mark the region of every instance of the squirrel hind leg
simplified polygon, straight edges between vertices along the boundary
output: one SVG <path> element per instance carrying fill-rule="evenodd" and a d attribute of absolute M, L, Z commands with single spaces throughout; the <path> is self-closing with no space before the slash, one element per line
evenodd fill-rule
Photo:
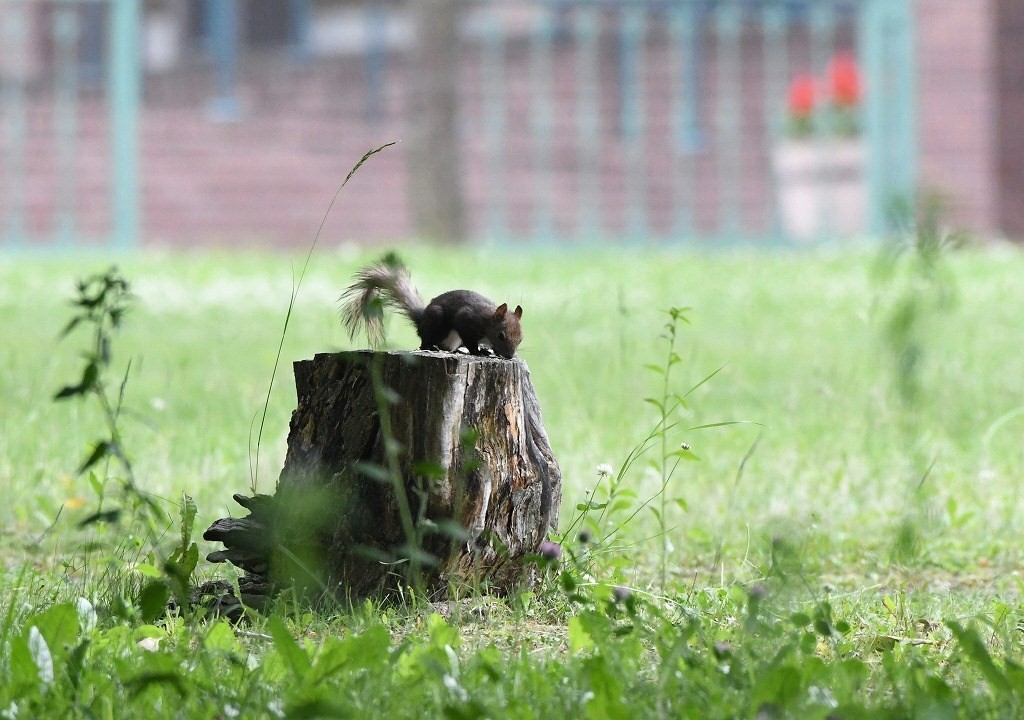
<path fill-rule="evenodd" d="M 464 344 L 463 340 L 457 331 L 451 330 L 446 337 L 442 339 L 438 346 L 443 350 L 450 352 L 455 352 Z"/>
<path fill-rule="evenodd" d="M 455 352 L 464 345 L 462 338 L 457 331 L 451 330 L 445 336 L 432 335 L 422 336 L 420 350 L 429 350 L 436 349 L 449 352 Z"/>

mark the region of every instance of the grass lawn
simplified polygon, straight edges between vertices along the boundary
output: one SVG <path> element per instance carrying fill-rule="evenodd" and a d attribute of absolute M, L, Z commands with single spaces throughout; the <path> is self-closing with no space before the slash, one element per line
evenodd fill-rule
<path fill-rule="evenodd" d="M 0 711 L 6 717 L 278 717 L 641 717 L 1020 717 L 1024 712 L 1024 670 L 1021 666 L 1021 472 L 1024 462 L 1024 355 L 1021 351 L 1024 255 L 1012 250 L 971 250 L 949 255 L 937 281 L 915 275 L 910 265 L 888 282 L 878 280 L 875 254 L 863 251 L 796 254 L 739 250 L 708 254 L 666 250 L 414 251 L 402 253 L 424 297 L 463 286 L 524 307 L 522 358 L 528 363 L 563 477 L 562 526 L 571 523 L 578 503 L 606 499 L 611 481 L 597 466 L 618 468 L 659 419 L 647 397 L 659 396 L 667 349 L 663 334 L 669 307 L 691 307 L 679 328 L 670 389 L 681 394 L 722 368 L 688 397 L 684 427 L 729 421 L 741 423 L 669 436 L 672 448 L 685 441 L 701 461 L 681 463 L 666 490 L 668 514 L 635 509 L 662 488 L 656 450 L 629 468 L 590 546 L 565 537 L 566 554 L 543 588 L 505 601 L 484 597 L 441 608 L 421 602 L 309 613 L 282 605 L 279 619 L 238 630 L 221 621 L 143 620 L 133 607 L 139 574 L 122 559 L 147 560 L 153 538 L 116 526 L 75 529 L 96 506 L 96 488 L 75 470 L 101 432 L 99 414 L 85 402 L 50 402 L 55 390 L 79 379 L 85 335 L 58 341 L 77 278 L 108 267 L 97 257 L 0 257 L 0 487 L 0 569 Z M 251 487 L 253 419 L 261 413 L 300 255 L 146 253 L 118 260 L 139 299 L 112 345 L 118 374 L 131 358 L 124 439 L 142 488 L 174 505 L 185 491 L 198 505 L 197 529 L 238 510 L 229 497 Z M 321 250 L 315 255 L 296 302 L 263 434 L 257 488 L 270 493 L 283 460 L 289 414 L 295 403 L 289 361 L 352 346 L 337 322 L 336 298 L 354 270 L 373 255 Z M 412 329 L 393 317 L 388 338 L 395 348 L 415 347 Z M 157 558 L 175 544 L 173 526 L 157 543 Z M 228 572 L 200 564 L 200 579 Z"/>

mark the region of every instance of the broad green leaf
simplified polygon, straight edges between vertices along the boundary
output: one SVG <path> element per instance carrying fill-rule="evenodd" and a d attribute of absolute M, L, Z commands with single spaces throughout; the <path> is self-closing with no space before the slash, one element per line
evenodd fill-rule
<path fill-rule="evenodd" d="M 758 703 L 765 702 L 770 702 L 785 708 L 797 699 L 802 689 L 802 680 L 801 673 L 790 664 L 770 666 L 761 677 L 759 677 L 754 687 L 754 696 Z"/>
<path fill-rule="evenodd" d="M 50 608 L 31 619 L 30 623 L 37 628 L 45 640 L 51 654 L 58 659 L 62 658 L 76 642 L 80 633 L 80 625 L 77 607 L 69 603 L 63 603 Z"/>
<path fill-rule="evenodd" d="M 595 643 L 587 630 L 586 630 L 582 621 L 577 615 L 569 619 L 568 630 L 569 641 L 572 652 L 576 653 L 591 649 L 595 647 Z"/>
<path fill-rule="evenodd" d="M 203 640 L 203 644 L 206 649 L 212 651 L 217 651 L 226 653 L 239 651 L 241 647 L 230 624 L 224 619 L 220 619 L 213 624 Z"/>
<path fill-rule="evenodd" d="M 84 394 L 85 389 L 78 385 L 70 385 L 62 387 L 53 397 L 52 400 L 57 401 L 73 397 Z"/>
<path fill-rule="evenodd" d="M 437 613 L 432 613 L 428 619 L 427 624 L 429 629 L 430 643 L 433 647 L 441 649 L 449 647 L 455 649 L 459 648 L 460 642 L 460 637 L 458 629 L 453 627 L 447 623 L 441 615 Z"/>
<path fill-rule="evenodd" d="M 117 522 L 120 518 L 122 511 L 120 508 L 113 508 L 103 511 L 97 511 L 87 516 L 78 523 L 78 527 L 86 527 L 93 524 L 100 523 L 108 523 L 112 524 Z"/>
<path fill-rule="evenodd" d="M 94 471 L 89 472 L 88 480 L 93 491 L 97 497 L 101 497 L 104 495 L 105 483 L 101 481 Z"/>
<path fill-rule="evenodd" d="M 281 618 L 276 615 L 271 615 L 268 619 L 266 625 L 267 630 L 274 640 L 275 648 L 296 677 L 303 680 L 311 670 L 311 662 L 305 650 L 298 645 L 291 635 Z"/>
<path fill-rule="evenodd" d="M 972 662 L 996 691 L 1005 692 L 1011 690 L 1011 685 L 1006 676 L 995 664 L 982 638 L 975 627 L 964 627 L 957 622 L 950 620 L 945 623 L 950 629 L 964 653 Z"/>
<path fill-rule="evenodd" d="M 443 707 L 442 712 L 443 716 L 448 720 L 478 720 L 491 717 L 491 714 L 484 705 L 474 700 L 465 701 L 457 704 L 447 704 Z"/>
<path fill-rule="evenodd" d="M 796 628 L 804 628 L 811 624 L 811 619 L 806 613 L 798 612 L 790 616 L 790 621 Z"/>
<path fill-rule="evenodd" d="M 67 323 L 60 333 L 59 337 L 61 338 L 65 337 L 73 331 L 83 320 L 85 316 L 75 316 Z"/>
<path fill-rule="evenodd" d="M 611 506 L 609 511 L 612 513 L 615 513 L 628 508 L 632 507 L 634 503 L 631 499 L 625 498 L 620 498 L 615 501 Z"/>
<path fill-rule="evenodd" d="M 198 563 L 198 548 L 196 543 L 192 543 L 185 552 L 183 556 L 179 557 L 177 552 L 164 563 L 164 567 L 167 575 L 172 578 L 181 585 L 187 585 L 191 575 Z"/>
<path fill-rule="evenodd" d="M 151 622 L 161 617 L 165 613 L 170 593 L 170 589 L 164 580 L 151 580 L 142 590 L 139 597 L 138 604 L 141 617 L 146 622 Z"/>
<path fill-rule="evenodd" d="M 112 453 L 112 444 L 108 441 L 100 441 L 95 444 L 91 452 L 78 469 L 78 474 L 82 474 L 108 455 Z"/>
<path fill-rule="evenodd" d="M 183 492 L 180 508 L 180 528 L 181 532 L 179 549 L 183 551 L 190 546 L 194 523 L 197 513 L 197 507 L 192 497 Z"/>
<path fill-rule="evenodd" d="M 317 656 L 307 680 L 313 685 L 341 670 L 348 672 L 360 669 L 372 669 L 382 666 L 387 662 L 390 652 L 390 635 L 385 627 L 378 625 L 370 628 L 362 634 L 342 640 L 332 637 L 325 642 Z"/>
<path fill-rule="evenodd" d="M 147 638 L 163 638 L 167 636 L 167 632 L 152 624 L 144 624 L 131 629 L 130 638 L 134 642 Z"/>
<path fill-rule="evenodd" d="M 159 579 L 163 578 L 163 573 L 155 566 L 149 563 L 138 563 L 133 566 L 133 568 L 136 572 L 145 577 L 153 579 Z"/>
<path fill-rule="evenodd" d="M 78 689 L 85 666 L 85 662 L 91 643 L 90 638 L 85 638 L 70 652 L 65 663 L 65 671 L 67 675 L 70 686 L 76 690 Z"/>
<path fill-rule="evenodd" d="M 27 636 L 19 635 L 12 638 L 10 644 L 10 653 L 8 662 L 10 686 L 15 693 L 36 686 L 40 681 L 39 670 L 30 651 Z"/>
<path fill-rule="evenodd" d="M 95 361 L 92 361 L 87 364 L 83 372 L 82 379 L 79 386 L 84 393 L 95 388 L 99 375 L 99 368 Z"/>
<path fill-rule="evenodd" d="M 48 684 L 54 681 L 54 665 L 53 658 L 45 638 L 37 626 L 33 625 L 29 629 L 27 643 L 32 660 L 37 669 L 40 682 Z"/>
<path fill-rule="evenodd" d="M 339 702 L 328 700 L 324 698 L 304 698 L 297 702 L 289 703 L 286 708 L 286 717 L 290 720 L 321 720 L 325 718 L 348 718 L 356 715 L 345 705 Z"/>
<path fill-rule="evenodd" d="M 137 697 L 148 688 L 154 686 L 166 686 L 174 690 L 181 699 L 189 696 L 189 684 L 182 676 L 180 670 L 180 659 L 171 654 L 152 652 L 146 652 L 133 656 L 131 666 L 122 668 L 125 677 L 124 684 L 129 691 L 132 697 Z"/>
<path fill-rule="evenodd" d="M 654 398 L 644 398 L 644 402 L 648 404 L 652 405 L 656 408 L 661 412 L 664 413 L 665 407 L 663 403 L 659 400 Z"/>

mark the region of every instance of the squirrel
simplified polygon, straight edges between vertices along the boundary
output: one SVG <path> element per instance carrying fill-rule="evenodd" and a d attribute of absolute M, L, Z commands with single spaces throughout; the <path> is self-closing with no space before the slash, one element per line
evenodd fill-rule
<path fill-rule="evenodd" d="M 488 347 L 499 357 L 511 359 L 522 340 L 521 320 L 523 312 L 521 305 L 510 312 L 506 303 L 497 305 L 479 293 L 467 290 L 455 290 L 442 293 L 425 305 L 412 283 L 408 270 L 394 257 L 390 256 L 357 272 L 352 283 L 340 297 L 342 320 L 352 339 L 361 326 L 365 327 L 371 345 L 375 346 L 384 339 L 383 306 L 388 305 L 402 311 L 413 323 L 421 342 L 420 350 L 438 349 L 453 352 L 464 346 L 473 355 L 485 355 Z"/>

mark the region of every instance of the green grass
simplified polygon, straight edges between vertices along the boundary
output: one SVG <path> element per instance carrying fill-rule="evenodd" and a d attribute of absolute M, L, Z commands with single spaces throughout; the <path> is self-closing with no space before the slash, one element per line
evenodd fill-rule
<path fill-rule="evenodd" d="M 659 584 L 659 523 L 647 510 L 568 576 L 594 579 L 573 603 L 554 581 L 533 597 L 485 602 L 487 618 L 458 609 L 445 625 L 425 605 L 292 617 L 287 628 L 305 644 L 296 654 L 279 635 L 268 641 L 211 623 L 151 626 L 101 613 L 99 628 L 66 641 L 83 649 L 78 688 L 60 673 L 48 693 L 30 678 L 0 691 L 0 710 L 12 699 L 41 712 L 160 714 L 160 703 L 182 703 L 184 717 L 292 714 L 327 700 L 350 713 L 457 717 L 618 716 L 734 717 L 825 717 L 837 701 L 841 717 L 1015 717 L 1024 689 L 1003 651 L 1019 656 L 1020 469 L 1024 464 L 1024 355 L 1019 351 L 1024 255 L 998 250 L 962 252 L 949 258 L 958 293 L 954 307 L 926 315 L 920 398 L 908 408 L 894 395 L 894 364 L 882 329 L 892 298 L 872 283 L 873 255 L 863 252 L 797 254 L 736 251 L 709 254 L 639 250 L 594 252 L 408 251 L 404 256 L 424 296 L 466 286 L 525 308 L 522 357 L 529 365 L 564 482 L 563 526 L 598 482 L 598 464 L 619 465 L 656 422 L 656 410 L 642 400 L 659 392 L 658 378 L 643 365 L 663 363 L 664 308 L 689 305 L 692 324 L 681 329 L 675 387 L 680 393 L 723 365 L 721 372 L 691 395 L 689 425 L 735 420 L 751 422 L 672 438 L 689 443 L 702 462 L 682 464 L 669 490 L 688 505 L 668 516 L 670 585 Z M 116 368 L 133 358 L 125 436 L 141 487 L 171 501 L 190 493 L 199 507 L 198 527 L 237 510 L 229 496 L 250 488 L 250 429 L 263 404 L 299 255 L 144 254 L 120 259 L 140 301 L 114 345 Z M 87 405 L 50 403 L 51 394 L 81 371 L 75 338 L 57 343 L 75 278 L 107 267 L 95 258 L 48 259 L 0 258 L 0 466 L 4 621 L 0 628 L 0 667 L 14 675 L 27 641 L 32 615 L 84 595 L 102 609 L 114 592 L 78 561 L 86 534 L 73 527 L 95 504 L 89 482 L 73 473 L 98 431 L 98 417 Z M 373 256 L 318 252 L 294 308 L 264 433 L 258 489 L 270 492 L 283 459 L 288 418 L 295 400 L 287 361 L 352 346 L 337 322 L 335 298 L 356 267 Z M 657 493 L 660 477 L 644 458 L 624 479 L 640 501 Z M 813 617 L 827 597 L 839 631 L 815 634 L 796 612 Z M 969 631 L 957 642 L 954 622 L 980 622 L 995 664 L 986 663 Z M 629 585 L 640 603 L 632 613 L 608 601 L 608 585 Z M 413 332 L 396 319 L 389 324 L 394 347 L 414 347 Z M 752 618 L 746 587 L 764 581 L 769 594 Z M 163 637 L 157 654 L 138 648 L 147 633 Z M 314 666 L 339 665 L 325 680 L 304 665 L 312 655 Z M 909 551 L 898 543 L 901 531 L 913 535 Z M 201 567 L 204 578 L 225 569 Z"/>

